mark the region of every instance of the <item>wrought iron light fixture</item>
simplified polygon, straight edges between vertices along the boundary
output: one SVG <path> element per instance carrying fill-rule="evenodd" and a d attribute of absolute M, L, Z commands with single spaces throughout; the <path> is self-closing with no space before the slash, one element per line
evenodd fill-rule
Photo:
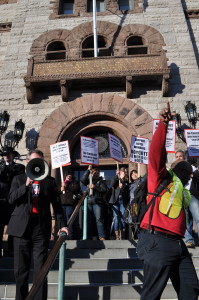
<path fill-rule="evenodd" d="M 187 115 L 187 118 L 191 126 L 191 127 L 186 125 L 186 124 L 181 125 L 181 117 L 179 113 L 176 113 L 174 117 L 173 118 L 176 122 L 176 131 L 177 135 L 181 140 L 185 142 L 184 131 L 184 129 L 194 128 L 194 129 L 196 128 L 196 124 L 198 120 L 197 109 L 196 105 L 190 101 L 187 101 L 187 104 L 183 107 L 185 107 L 185 111 Z"/>
<path fill-rule="evenodd" d="M 197 109 L 195 103 L 191 103 L 191 101 L 188 101 L 186 105 L 185 106 L 185 112 L 187 113 L 187 117 L 189 122 L 193 128 L 196 128 L 197 118 Z"/>
<path fill-rule="evenodd" d="M 6 111 L 0 113 L 0 153 L 3 153 L 6 147 L 12 148 L 13 151 L 17 145 L 22 138 L 25 126 L 25 125 L 21 118 L 20 120 L 15 122 L 14 130 L 12 136 L 8 137 L 10 138 L 4 136 L 4 144 L 2 141 L 3 136 L 6 132 L 9 123 L 10 117 L 9 113 Z"/>

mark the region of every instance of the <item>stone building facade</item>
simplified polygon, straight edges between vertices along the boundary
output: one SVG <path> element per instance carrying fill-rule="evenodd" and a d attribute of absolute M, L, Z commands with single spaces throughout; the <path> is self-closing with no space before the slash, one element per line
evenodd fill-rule
<path fill-rule="evenodd" d="M 25 123 L 25 134 L 18 147 L 23 162 L 28 149 L 37 147 L 44 151 L 46 159 L 50 162 L 50 145 L 62 140 L 69 140 L 72 160 L 72 169 L 77 175 L 81 173 L 80 148 L 80 135 L 98 138 L 100 145 L 100 165 L 104 172 L 115 170 L 116 163 L 109 156 L 107 141 L 107 133 L 115 134 L 121 141 L 125 165 L 129 165 L 130 144 L 132 135 L 151 138 L 152 132 L 152 118 L 157 118 L 160 109 L 169 101 L 172 109 L 181 115 L 183 123 L 189 125 L 184 108 L 187 101 L 195 103 L 199 111 L 199 73 L 198 69 L 199 61 L 199 1 L 191 0 L 139 0 L 119 1 L 113 0 L 97 1 L 97 28 L 99 52 L 99 57 L 93 58 L 93 19 L 91 7 L 91 1 L 81 0 L 70 1 L 54 0 L 0 0 L 0 107 L 1 111 L 7 110 L 10 114 L 9 131 L 13 131 L 14 121 L 22 118 Z M 177 148 L 185 148 L 185 144 L 177 137 Z M 130 168 L 135 167 L 130 163 Z M 170 155 L 170 161 L 174 158 Z"/>

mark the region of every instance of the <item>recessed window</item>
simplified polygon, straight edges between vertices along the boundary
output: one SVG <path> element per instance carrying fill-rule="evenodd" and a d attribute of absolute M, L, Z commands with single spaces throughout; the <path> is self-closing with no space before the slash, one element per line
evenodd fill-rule
<path fill-rule="evenodd" d="M 148 50 L 146 44 L 145 46 L 145 42 L 143 38 L 139 36 L 132 36 L 128 38 L 127 43 L 128 55 L 146 54 Z"/>
<path fill-rule="evenodd" d="M 104 12 L 105 10 L 105 1 L 103 0 L 96 0 L 96 12 Z M 88 0 L 88 12 L 93 12 L 93 0 Z"/>
<path fill-rule="evenodd" d="M 66 50 L 64 45 L 63 42 L 57 41 L 55 42 L 53 42 L 48 45 L 47 49 L 46 60 L 58 60 L 65 59 L 66 57 Z"/>
<path fill-rule="evenodd" d="M 60 10 L 59 14 L 67 15 L 74 14 L 74 0 L 62 0 L 60 4 Z"/>
<path fill-rule="evenodd" d="M 94 57 L 94 38 L 95 37 L 91 36 L 87 38 L 86 38 L 82 44 L 82 57 Z M 106 39 L 102 36 L 98 35 L 97 39 L 98 51 L 98 56 L 110 56 L 111 54 L 110 46 L 109 48 L 107 45 Z"/>
<path fill-rule="evenodd" d="M 133 10 L 134 8 L 134 1 L 132 0 L 119 0 L 119 9 L 122 10 Z"/>

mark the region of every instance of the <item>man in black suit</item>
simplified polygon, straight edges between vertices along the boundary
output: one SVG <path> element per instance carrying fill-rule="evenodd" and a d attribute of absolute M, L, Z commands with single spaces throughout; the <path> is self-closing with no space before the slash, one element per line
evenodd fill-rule
<path fill-rule="evenodd" d="M 7 196 L 10 189 L 13 178 L 17 175 L 21 174 L 25 172 L 25 165 L 21 164 L 15 162 L 14 159 L 19 156 L 19 153 L 12 148 L 13 147 L 4 146 L 0 154 L 2 157 L 0 164 L 0 181 L 1 185 L 6 185 L 7 192 Z M 7 198 L 8 197 L 4 197 L 4 201 L 1 201 L 1 213 L 2 217 L 0 221 L 1 226 L 0 227 L 0 250 L 2 247 L 2 243 L 4 228 L 4 226 L 8 224 L 13 208 L 13 206 L 8 203 Z M 9 256 L 13 256 L 13 240 L 11 236 L 8 236 L 8 250 L 3 253 L 8 252 Z M 0 197 L 3 198 L 3 196 Z"/>
<path fill-rule="evenodd" d="M 46 260 L 51 233 L 51 217 L 50 204 L 52 204 L 59 229 L 58 235 L 63 230 L 68 236 L 68 230 L 64 219 L 63 212 L 59 195 L 54 178 L 48 176 L 44 179 L 40 181 L 32 180 L 25 173 L 14 177 L 12 183 L 9 196 L 9 204 L 15 204 L 15 207 L 8 225 L 8 233 L 14 237 L 14 268 L 16 283 L 16 300 L 25 300 L 28 293 L 28 278 L 30 270 L 31 258 L 31 253 L 33 254 L 34 268 L 34 279 L 36 278 Z M 43 300 L 47 299 L 47 279 L 34 299 Z M 31 159 L 38 158 L 43 159 L 43 153 L 39 150 L 32 150 L 27 157 L 27 164 Z"/>

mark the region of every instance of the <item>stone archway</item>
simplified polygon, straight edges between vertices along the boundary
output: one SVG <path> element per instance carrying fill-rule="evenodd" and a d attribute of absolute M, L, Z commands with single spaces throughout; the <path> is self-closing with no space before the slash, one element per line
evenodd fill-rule
<path fill-rule="evenodd" d="M 89 129 L 95 127 L 112 128 L 116 135 L 123 140 L 127 148 L 129 154 L 130 148 L 131 135 L 146 137 L 150 138 L 152 129 L 152 118 L 144 109 L 132 101 L 123 97 L 112 94 L 94 94 L 92 95 L 84 96 L 62 105 L 51 114 L 44 122 L 39 133 L 38 146 L 44 153 L 46 160 L 50 162 L 50 145 L 62 140 L 67 139 L 73 145 L 83 130 Z"/>

